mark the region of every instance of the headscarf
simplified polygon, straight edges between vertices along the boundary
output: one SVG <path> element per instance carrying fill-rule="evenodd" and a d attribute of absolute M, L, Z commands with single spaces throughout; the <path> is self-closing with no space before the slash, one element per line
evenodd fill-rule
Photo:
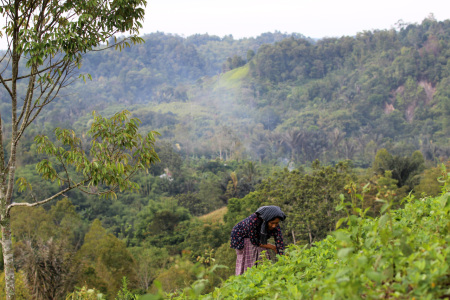
<path fill-rule="evenodd" d="M 281 211 L 280 207 L 276 206 L 263 206 L 259 208 L 258 208 L 256 212 L 256 213 L 263 221 L 263 222 L 261 226 L 260 237 L 260 243 L 264 245 L 266 245 L 268 240 L 267 223 L 272 220 L 276 218 L 280 218 L 280 221 L 284 221 L 286 217 L 286 215 Z"/>

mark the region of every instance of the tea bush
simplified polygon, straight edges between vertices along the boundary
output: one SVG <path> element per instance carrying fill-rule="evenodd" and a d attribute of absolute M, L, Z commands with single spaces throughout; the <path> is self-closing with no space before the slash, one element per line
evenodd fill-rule
<path fill-rule="evenodd" d="M 221 287 L 206 295 L 201 295 L 198 291 L 195 296 L 202 299 L 440 299 L 450 299 L 450 274 L 449 270 L 450 252 L 448 245 L 450 238 L 449 232 L 450 228 L 450 187 L 447 176 L 447 182 L 440 197 L 417 199 L 412 196 L 406 197 L 404 208 L 391 211 L 391 203 L 384 203 L 381 216 L 377 218 L 366 217 L 366 211 L 355 206 L 355 202 L 349 203 L 341 196 L 342 202 L 336 209 L 347 211 L 347 217 L 338 221 L 337 228 L 344 223 L 345 227 L 338 229 L 325 239 L 316 243 L 311 247 L 290 246 L 285 256 L 281 256 L 275 264 L 267 261 L 249 270 L 241 276 L 234 276 L 227 280 Z M 363 197 L 359 195 L 354 196 L 362 201 Z M 193 297 L 192 290 L 189 299 Z M 177 299 L 182 299 L 184 294 Z"/>

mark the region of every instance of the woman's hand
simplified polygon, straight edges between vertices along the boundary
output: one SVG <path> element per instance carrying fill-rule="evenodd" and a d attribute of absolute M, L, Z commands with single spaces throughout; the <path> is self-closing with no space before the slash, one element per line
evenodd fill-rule
<path fill-rule="evenodd" d="M 272 247 L 269 249 L 271 249 L 276 253 L 277 253 L 277 249 L 275 245 L 271 244 L 268 244 Z"/>
<path fill-rule="evenodd" d="M 265 245 L 260 245 L 262 248 L 269 249 L 273 250 L 277 255 L 278 253 L 276 246 L 272 244 L 267 244 Z"/>

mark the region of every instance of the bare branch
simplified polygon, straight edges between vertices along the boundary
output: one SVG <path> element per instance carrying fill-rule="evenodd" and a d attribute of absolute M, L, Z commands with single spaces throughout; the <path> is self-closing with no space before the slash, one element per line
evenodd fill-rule
<path fill-rule="evenodd" d="M 40 105 L 34 104 L 32 108 L 30 109 L 28 114 L 24 116 L 20 130 L 18 132 L 17 137 L 14 142 L 16 143 L 19 141 L 25 130 L 37 117 L 45 106 L 52 102 L 57 96 L 59 92 L 62 87 L 62 85 L 67 77 L 67 73 L 66 70 L 69 66 L 70 62 L 67 61 L 56 82 L 54 82 L 50 90 L 47 94 L 42 104 Z M 37 110 L 32 117 L 31 115 L 36 108 Z M 43 91 L 45 92 L 48 87 Z M 63 78 L 62 80 L 61 82 L 61 78 Z"/>
<path fill-rule="evenodd" d="M 3 75 L 2 77 L 0 73 L 0 80 L 5 88 L 7 90 L 11 97 L 13 97 L 12 91 L 11 90 L 7 85 L 3 78 Z"/>
<path fill-rule="evenodd" d="M 10 51 L 11 53 L 10 48 L 10 43 L 8 40 L 8 48 L 1 60 L 0 63 L 4 61 L 3 60 L 7 57 L 8 57 L 8 60 L 6 64 L 5 65 L 4 69 L 1 72 L 0 70 L 0 74 L 3 74 L 6 70 L 10 64 L 11 63 L 11 59 L 12 57 Z"/>
<path fill-rule="evenodd" d="M 70 186 L 63 190 L 48 198 L 44 200 L 32 203 L 25 203 L 27 202 L 21 203 L 13 203 L 9 204 L 6 210 L 6 214 L 8 217 L 12 208 L 12 207 L 21 206 L 32 207 L 41 205 L 46 203 L 62 195 L 68 191 L 69 191 L 78 187 L 86 183 L 87 181 L 83 182 L 80 182 L 74 186 Z"/>
<path fill-rule="evenodd" d="M 0 60 L 0 62 L 1 64 L 4 60 L 5 59 L 8 57 L 10 61 L 10 56 L 8 56 L 8 52 L 10 51 L 5 51 L 4 55 L 3 56 Z M 9 64 L 10 63 L 8 63 L 3 71 L 0 72 L 1 73 L 3 73 L 6 69 Z M 8 47 L 9 49 L 10 44 L 8 39 L 7 41 Z"/>
<path fill-rule="evenodd" d="M 29 77 L 37 75 L 47 71 L 50 69 L 53 69 L 59 65 L 65 62 L 66 61 L 62 60 L 57 63 L 48 67 L 38 71 L 35 73 L 28 74 L 23 76 L 17 77 L 16 80 L 19 80 L 29 78 Z M 5 82 L 8 82 L 13 80 L 13 78 L 7 78 L 9 79 L 4 79 Z"/>
<path fill-rule="evenodd" d="M 33 98 L 34 93 L 35 80 L 35 76 L 33 76 L 29 78 L 29 82 L 27 90 L 26 97 L 25 97 L 21 113 L 18 118 L 17 120 L 18 124 L 20 123 L 23 116 L 23 115 L 27 116 L 30 112 L 31 103 Z M 36 64 L 33 64 L 31 71 L 32 69 L 32 71 L 37 69 L 37 68 Z"/>

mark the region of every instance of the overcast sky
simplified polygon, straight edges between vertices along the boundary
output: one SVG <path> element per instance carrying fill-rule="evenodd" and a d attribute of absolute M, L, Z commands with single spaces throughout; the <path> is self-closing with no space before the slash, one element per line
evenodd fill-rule
<path fill-rule="evenodd" d="M 265 32 L 272 32 L 276 30 L 289 33 L 296 32 L 312 38 L 351 36 L 364 30 L 383 29 L 388 29 L 394 26 L 400 19 L 409 23 L 419 23 L 431 13 L 440 21 L 450 18 L 450 0 L 382 0 L 374 1 L 352 0 L 209 0 L 148 0 L 144 27 L 141 33 L 148 33 L 159 31 L 187 36 L 197 33 L 222 36 L 231 34 L 236 38 L 255 36 Z"/>
<path fill-rule="evenodd" d="M 189 0 L 147 0 L 146 14 L 143 28 L 140 33 L 145 34 L 158 31 L 186 36 L 198 33 L 222 36 L 231 34 L 236 38 L 256 36 L 266 32 L 280 31 L 284 33 L 299 33 L 311 38 L 338 37 L 345 35 L 352 36 L 361 31 L 379 29 L 391 29 L 400 20 L 409 23 L 421 23 L 431 12 L 438 21 L 450 19 L 450 0 L 380 0 L 376 1 L 352 0 Z M 0 49 L 4 49 L 7 45 L 0 39 Z"/>

